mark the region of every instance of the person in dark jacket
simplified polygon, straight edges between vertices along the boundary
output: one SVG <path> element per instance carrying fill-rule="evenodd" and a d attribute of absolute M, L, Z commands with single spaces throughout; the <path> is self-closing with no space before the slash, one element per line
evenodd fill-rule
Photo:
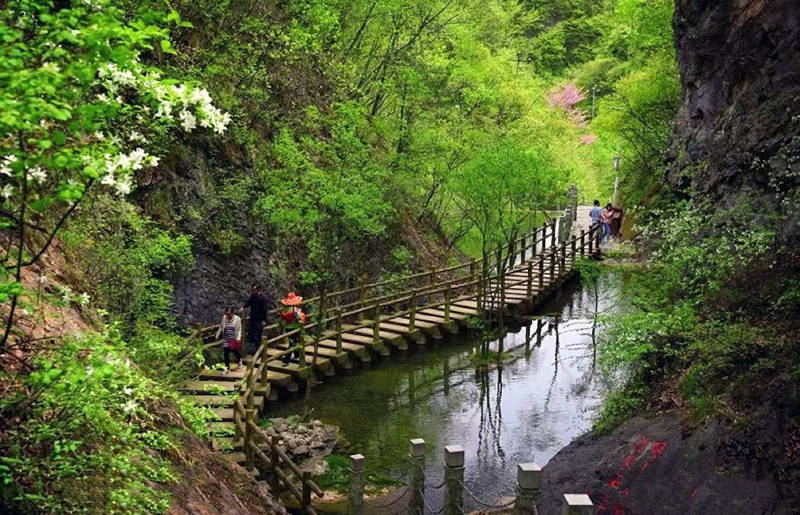
<path fill-rule="evenodd" d="M 253 354 L 256 352 L 261 343 L 264 325 L 270 308 L 270 303 L 261 291 L 261 286 L 257 283 L 251 284 L 251 294 L 249 298 L 242 308 L 243 312 L 246 308 L 250 308 L 250 314 L 247 320 L 247 330 L 246 334 L 248 349 L 248 353 Z"/>

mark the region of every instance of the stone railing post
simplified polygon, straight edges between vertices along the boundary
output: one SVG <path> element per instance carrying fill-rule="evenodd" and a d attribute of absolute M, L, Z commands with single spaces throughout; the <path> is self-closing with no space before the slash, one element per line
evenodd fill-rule
<path fill-rule="evenodd" d="M 348 498 L 348 515 L 363 515 L 364 511 L 364 501 L 363 497 L 365 484 L 365 457 L 360 454 L 350 455 Z"/>
<path fill-rule="evenodd" d="M 463 486 L 464 474 L 465 452 L 462 446 L 455 445 L 445 446 L 445 488 L 444 515 L 461 515 L 463 512 Z"/>
<path fill-rule="evenodd" d="M 531 463 L 519 464 L 517 470 L 516 500 L 513 512 L 516 515 L 538 513 L 535 510 L 536 503 L 540 501 L 542 484 L 542 470 L 538 465 Z"/>
<path fill-rule="evenodd" d="M 422 439 L 411 439 L 409 442 L 409 473 L 408 486 L 410 493 L 410 498 L 408 508 L 408 515 L 416 515 L 424 512 L 424 499 L 425 477 L 424 473 L 425 459 L 425 441 Z"/>
<path fill-rule="evenodd" d="M 594 514 L 594 507 L 590 497 L 586 494 L 563 494 L 564 501 L 562 511 L 562 515 L 590 515 Z"/>

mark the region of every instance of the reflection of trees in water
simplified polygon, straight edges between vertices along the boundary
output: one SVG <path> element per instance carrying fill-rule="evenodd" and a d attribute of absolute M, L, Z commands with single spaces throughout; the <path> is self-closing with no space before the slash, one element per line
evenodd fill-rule
<path fill-rule="evenodd" d="M 477 454 L 479 462 L 494 455 L 500 458 L 503 466 L 505 466 L 505 454 L 501 444 L 502 428 L 502 398 L 503 388 L 502 367 L 497 367 L 496 372 L 496 377 L 494 393 L 494 398 L 492 395 L 490 377 L 490 371 L 485 369 L 476 371 L 475 376 L 480 389 L 479 404 L 480 414 L 479 421 Z"/>

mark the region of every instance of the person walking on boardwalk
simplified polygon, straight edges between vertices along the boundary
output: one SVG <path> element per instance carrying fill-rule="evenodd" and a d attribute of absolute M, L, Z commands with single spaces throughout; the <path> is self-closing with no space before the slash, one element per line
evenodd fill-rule
<path fill-rule="evenodd" d="M 590 211 L 589 215 L 591 219 L 591 226 L 599 225 L 601 222 L 601 217 L 603 209 L 600 206 L 600 201 L 595 198 L 593 207 Z"/>
<path fill-rule="evenodd" d="M 216 338 L 222 337 L 222 342 L 224 361 L 226 368 L 224 374 L 230 373 L 230 354 L 233 353 L 238 360 L 239 367 L 242 368 L 242 359 L 240 351 L 241 347 L 241 340 L 242 326 L 240 317 L 235 314 L 233 307 L 228 307 L 222 319 L 216 334 Z"/>
<path fill-rule="evenodd" d="M 251 284 L 251 294 L 246 303 L 242 306 L 241 310 L 243 313 L 246 308 L 250 308 L 250 314 L 247 325 L 247 339 L 248 353 L 255 354 L 261 343 L 264 325 L 270 307 L 269 302 L 261 291 L 261 286 L 257 283 Z"/>
<path fill-rule="evenodd" d="M 302 340 L 302 329 L 306 321 L 306 314 L 302 311 L 301 306 L 303 298 L 297 295 L 293 292 L 289 292 L 287 297 L 281 300 L 282 305 L 280 315 L 284 323 L 285 332 L 298 331 L 289 336 L 290 347 L 296 347 Z M 283 362 L 288 363 L 298 354 L 296 350 L 283 356 Z"/>
<path fill-rule="evenodd" d="M 612 204 L 608 203 L 602 211 L 601 216 L 601 221 L 603 229 L 603 241 L 607 242 L 610 237 L 611 231 L 611 224 L 613 213 L 614 213 Z"/>

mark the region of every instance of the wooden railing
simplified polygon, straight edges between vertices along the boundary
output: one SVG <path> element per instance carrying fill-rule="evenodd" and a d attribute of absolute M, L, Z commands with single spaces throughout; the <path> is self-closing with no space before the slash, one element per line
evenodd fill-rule
<path fill-rule="evenodd" d="M 235 439 L 242 441 L 245 458 L 245 466 L 250 474 L 256 474 L 256 462 L 260 463 L 263 468 L 271 473 L 273 480 L 283 485 L 286 489 L 300 504 L 302 512 L 311 515 L 315 515 L 316 511 L 311 507 L 311 498 L 312 494 L 323 497 L 324 493 L 321 488 L 312 481 L 310 473 L 300 469 L 278 445 L 278 437 L 269 435 L 256 424 L 256 410 L 252 404 L 252 396 L 248 401 L 248 408 L 242 401 L 241 395 L 237 395 L 233 408 L 234 414 L 234 421 Z"/>
<path fill-rule="evenodd" d="M 388 299 L 395 295 L 401 295 L 409 290 L 437 284 L 435 278 L 443 276 L 461 275 L 474 276 L 483 266 L 483 257 L 451 266 L 413 274 L 408 276 L 391 279 L 326 293 L 324 297 L 328 308 L 332 306 L 342 310 L 357 309 L 372 304 L 378 299 Z M 537 253 L 539 243 L 542 251 L 556 244 L 557 232 L 563 226 L 559 219 L 555 219 L 527 234 L 519 237 L 509 242 L 504 250 L 504 255 L 522 256 L 523 261 L 527 252 Z M 193 335 L 207 342 L 214 339 L 218 325 L 210 325 L 197 329 Z M 318 315 L 321 311 L 321 296 L 304 299 L 304 306 Z M 282 329 L 280 322 L 265 327 L 265 335 L 274 335 Z M 280 308 L 269 310 L 268 315 L 273 316 L 279 314 Z M 247 324 L 244 316 L 242 320 L 243 330 Z M 393 289 L 394 293 L 385 293 L 385 289 Z M 493 263 L 489 268 L 495 268 Z"/>

